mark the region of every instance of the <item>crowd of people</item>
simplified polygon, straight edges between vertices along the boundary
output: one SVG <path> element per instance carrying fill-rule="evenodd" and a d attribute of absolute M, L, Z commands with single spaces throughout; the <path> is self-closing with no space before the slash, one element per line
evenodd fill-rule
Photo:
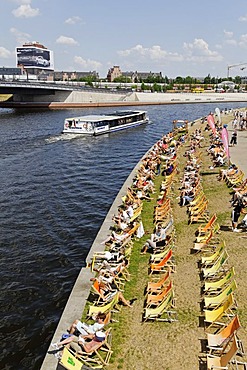
<path fill-rule="evenodd" d="M 141 217 L 143 202 L 152 200 L 155 193 L 154 179 L 161 174 L 165 179 L 156 207 L 161 207 L 161 221 L 156 223 L 154 231 L 147 239 L 142 247 L 141 254 L 150 253 L 154 254 L 172 243 L 173 237 L 170 232 L 173 228 L 173 219 L 170 213 L 164 210 L 164 218 L 162 222 L 162 206 L 166 203 L 169 190 L 169 184 L 168 180 L 176 170 L 177 149 L 189 138 L 190 148 L 185 152 L 186 162 L 180 186 L 180 207 L 190 205 L 197 196 L 201 190 L 200 167 L 200 151 L 204 138 L 201 128 L 197 128 L 190 136 L 182 134 L 175 137 L 172 132 L 165 135 L 155 144 L 142 160 L 131 187 L 127 188 L 117 213 L 113 217 L 109 235 L 103 242 L 105 250 L 101 252 L 96 252 L 93 257 L 91 267 L 94 276 L 91 280 L 92 284 L 91 295 L 94 301 L 89 300 L 89 305 L 94 306 L 96 314 L 88 317 L 90 324 L 77 318 L 68 329 L 62 340 L 51 344 L 57 358 L 61 360 L 62 350 L 65 346 L 70 348 L 79 354 L 90 353 L 107 339 L 105 327 L 112 321 L 109 315 L 114 306 L 104 312 L 104 307 L 112 301 L 131 309 L 137 298 L 127 299 L 124 292 L 125 283 L 131 279 L 128 271 L 133 243 L 133 236 L 140 238 L 145 234 Z M 236 175 L 239 170 L 234 164 L 225 169 L 226 155 L 220 133 L 220 127 L 216 127 L 216 132 L 211 135 L 211 142 L 207 151 L 212 160 L 212 168 L 219 167 L 220 171 L 219 180 L 225 180 L 230 173 Z M 235 233 L 238 229 L 238 221 L 241 213 L 246 213 L 245 208 L 247 204 L 247 181 L 235 188 L 232 200 L 232 229 Z M 235 115 L 235 120 L 244 120 L 244 116 Z"/>
<path fill-rule="evenodd" d="M 132 247 L 133 247 L 133 236 L 140 238 L 145 234 L 141 218 L 141 214 L 143 201 L 151 201 L 155 192 L 154 180 L 158 175 L 168 176 L 175 172 L 175 167 L 174 165 L 179 145 L 184 142 L 186 136 L 180 135 L 180 140 L 176 140 L 173 133 L 169 133 L 161 138 L 151 149 L 142 160 L 135 176 L 131 187 L 127 188 L 125 196 L 122 199 L 122 203 L 119 205 L 117 214 L 113 215 L 110 229 L 110 233 L 105 240 L 101 243 L 105 246 L 105 250 L 101 252 L 95 252 L 92 259 L 91 269 L 94 274 L 94 278 L 91 278 L 92 286 L 88 300 L 89 304 L 89 309 L 86 322 L 82 322 L 80 319 L 76 318 L 63 336 L 60 341 L 50 344 L 57 358 L 61 359 L 65 347 L 73 350 L 78 354 L 90 353 L 102 343 L 107 338 L 104 334 L 106 331 L 105 327 L 111 322 L 108 315 L 114 308 L 111 303 L 132 308 L 136 298 L 128 299 L 125 297 L 124 288 L 126 282 L 130 280 L 130 275 L 128 270 Z M 143 253 L 153 250 L 159 247 L 159 242 L 165 243 L 169 243 L 171 236 L 167 235 L 168 229 L 172 226 L 173 221 L 164 227 L 158 226 L 153 235 L 147 240 L 143 249 Z M 92 306 L 94 314 L 90 314 Z M 105 312 L 105 306 L 109 308 Z M 162 198 L 158 201 L 162 203 Z"/>

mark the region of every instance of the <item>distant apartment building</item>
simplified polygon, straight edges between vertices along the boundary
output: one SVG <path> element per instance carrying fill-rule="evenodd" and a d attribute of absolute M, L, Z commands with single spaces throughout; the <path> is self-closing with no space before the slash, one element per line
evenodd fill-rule
<path fill-rule="evenodd" d="M 10 80 L 19 79 L 21 78 L 19 77 L 23 75 L 23 71 L 22 68 L 18 67 L 1 67 L 0 70 L 0 78 L 4 80 L 6 79 L 7 80 L 12 79 Z"/>
<path fill-rule="evenodd" d="M 74 72 L 64 71 L 55 71 L 54 74 L 54 80 L 57 81 L 79 81 L 80 79 L 84 80 L 82 79 L 90 78 L 90 77 L 94 80 L 99 80 L 99 76 L 98 72 L 94 71 L 84 72 L 72 71 Z"/>
<path fill-rule="evenodd" d="M 108 82 L 112 82 L 117 78 L 122 76 L 122 74 L 121 70 L 119 66 L 114 66 L 108 70 L 107 76 L 107 80 Z"/>
<path fill-rule="evenodd" d="M 134 71 L 126 72 L 122 72 L 119 66 L 114 66 L 108 70 L 107 79 L 108 82 L 113 82 L 116 78 L 120 77 L 124 77 L 131 80 L 131 82 L 141 82 L 147 80 L 151 78 L 158 78 L 162 79 L 162 72 L 157 72 L 159 73 L 153 72 L 139 72 L 137 71 L 133 72 Z"/>

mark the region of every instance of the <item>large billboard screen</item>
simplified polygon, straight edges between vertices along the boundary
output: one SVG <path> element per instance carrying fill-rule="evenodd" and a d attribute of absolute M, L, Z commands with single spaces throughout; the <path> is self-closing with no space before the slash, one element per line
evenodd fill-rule
<path fill-rule="evenodd" d="M 43 49 L 36 47 L 19 47 L 17 48 L 16 49 L 16 60 L 17 66 L 23 65 L 26 68 L 36 68 L 54 70 L 54 65 L 53 52 L 47 49 Z"/>

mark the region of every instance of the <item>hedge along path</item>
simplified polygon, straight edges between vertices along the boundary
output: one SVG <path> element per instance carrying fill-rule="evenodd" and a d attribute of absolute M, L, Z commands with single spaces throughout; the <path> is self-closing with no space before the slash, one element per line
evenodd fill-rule
<path fill-rule="evenodd" d="M 172 276 L 176 300 L 176 307 L 179 321 L 171 323 L 161 322 L 148 322 L 142 323 L 142 318 L 144 299 L 144 289 L 149 280 L 148 271 L 148 265 L 149 255 L 140 255 L 141 247 L 154 229 L 153 218 L 154 209 L 163 177 L 159 176 L 155 180 L 156 193 L 152 202 L 144 202 L 142 220 L 146 234 L 140 240 L 135 241 L 130 263 L 131 281 L 126 286 L 124 295 L 128 298 L 138 298 L 132 309 L 124 307 L 119 316 L 119 323 L 113 323 L 113 341 L 112 345 L 113 355 L 108 370 L 118 369 L 153 370 L 159 369 L 170 370 L 186 369 L 190 370 L 199 369 L 199 356 L 201 352 L 200 338 L 205 338 L 204 328 L 199 326 L 201 288 L 197 265 L 198 256 L 189 254 L 195 239 L 195 234 L 198 224 L 188 225 L 188 216 L 186 212 L 186 207 L 180 208 L 178 202 L 180 181 L 186 161 L 184 154 L 189 147 L 188 142 L 178 151 L 178 167 L 179 173 L 174 178 L 174 194 L 172 198 L 172 205 L 174 220 L 174 224 L 177 236 L 175 253 L 176 265 L 176 273 Z M 242 343 L 247 343 L 246 331 L 247 319 L 245 289 L 247 252 L 244 239 L 238 234 L 227 231 L 231 224 L 229 203 L 230 197 L 230 192 L 225 183 L 217 181 L 218 169 L 210 170 L 211 161 L 205 150 L 209 147 L 209 132 L 204 132 L 205 139 L 202 143 L 201 154 L 202 163 L 201 172 L 203 188 L 209 202 L 209 214 L 217 213 L 217 220 L 224 230 L 221 231 L 221 237 L 225 240 L 229 254 L 229 264 L 235 267 L 238 288 L 235 296 L 238 303 L 240 320 L 242 327 L 240 331 Z M 225 115 L 222 123 L 227 123 L 232 120 L 232 116 Z M 197 126 L 204 129 L 205 125 L 197 124 L 190 129 L 192 133 Z"/>

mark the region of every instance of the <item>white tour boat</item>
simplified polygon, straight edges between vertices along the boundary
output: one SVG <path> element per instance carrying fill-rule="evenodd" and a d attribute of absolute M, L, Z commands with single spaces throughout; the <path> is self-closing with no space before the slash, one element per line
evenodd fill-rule
<path fill-rule="evenodd" d="M 68 118 L 65 119 L 63 133 L 83 134 L 88 135 L 97 135 L 126 129 L 141 125 L 150 121 L 147 115 L 146 111 L 117 111 L 113 113 L 108 115 L 102 114 Z"/>

